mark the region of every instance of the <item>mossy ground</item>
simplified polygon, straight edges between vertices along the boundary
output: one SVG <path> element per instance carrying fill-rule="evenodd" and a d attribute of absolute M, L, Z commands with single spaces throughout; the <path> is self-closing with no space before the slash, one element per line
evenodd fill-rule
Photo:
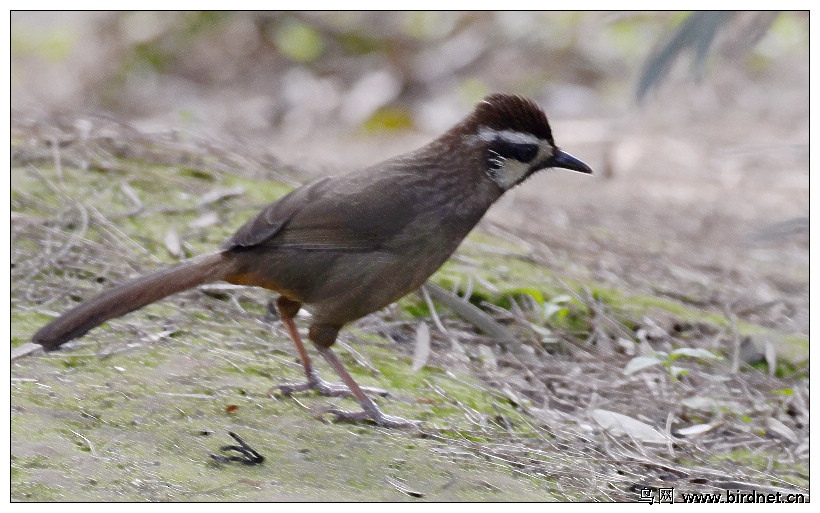
<path fill-rule="evenodd" d="M 548 500 L 553 498 L 545 484 L 476 458 L 457 464 L 447 455 L 435 456 L 441 443 L 417 433 L 331 422 L 319 412 L 331 404 L 356 409 L 354 401 L 305 395 L 292 399 L 269 393 L 276 383 L 303 378 L 285 333 L 272 331 L 264 316 L 263 295 L 239 298 L 235 320 L 209 308 L 208 302 L 224 309 L 223 301 L 190 292 L 112 322 L 83 338 L 74 349 L 28 358 L 12 365 L 12 497 L 17 500 L 47 501 L 232 500 L 409 500 L 413 497 L 397 489 L 391 479 L 421 493 L 426 500 Z M 162 242 L 169 230 L 178 230 L 188 253 L 197 254 L 211 250 L 263 204 L 283 195 L 290 188 L 280 183 L 169 166 L 154 166 L 139 162 L 122 162 L 120 171 L 66 168 L 61 178 L 52 166 L 12 169 L 12 196 L 15 212 L 40 229 L 76 209 L 98 209 L 115 218 L 132 208 L 123 187 L 129 187 L 145 201 L 144 210 L 117 218 L 117 230 L 124 235 L 122 253 L 137 243 L 144 253 L 135 259 L 172 261 Z M 384 387 L 395 395 L 380 401 L 385 411 L 442 426 L 456 434 L 464 422 L 463 407 L 485 415 L 511 406 L 486 392 L 469 376 L 450 378 L 441 368 L 411 372 L 409 358 L 400 358 L 383 343 L 356 348 L 381 374 L 376 378 L 341 351 L 360 384 Z M 47 311 L 57 313 L 106 285 L 107 261 L 86 262 L 85 269 L 64 270 L 56 260 L 28 280 L 35 282 L 68 281 L 78 286 L 70 297 L 50 298 Z M 212 188 L 244 187 L 241 199 L 213 209 L 222 221 L 200 231 L 189 224 L 207 212 L 196 206 L 200 196 Z M 218 464 L 209 457 L 223 445 L 233 444 L 227 432 L 235 431 L 267 458 L 264 465 Z M 11 345 L 20 345 L 52 317 L 18 300 L 12 310 Z M 69 220 L 66 233 L 82 228 L 83 243 L 111 246 L 109 225 Z M 37 257 L 39 243 L 22 233 L 14 239 L 16 261 Z M 14 289 L 38 285 L 17 282 Z M 333 372 L 318 363 L 329 379 Z"/>
<path fill-rule="evenodd" d="M 206 346 L 181 346 L 167 341 L 104 358 L 51 355 L 27 361 L 15 367 L 15 378 L 38 377 L 13 383 L 12 441 L 13 497 L 18 500 L 50 501 L 285 500 L 415 500 L 389 483 L 391 478 L 424 495 L 425 500 L 554 500 L 546 484 L 476 458 L 454 463 L 441 442 L 422 435 L 364 425 L 332 423 L 320 420 L 316 411 L 331 403 L 355 409 L 355 402 L 302 395 L 295 400 L 267 395 L 272 385 L 284 379 L 299 380 L 297 366 L 265 358 L 261 348 L 256 354 L 239 351 L 226 355 Z M 384 351 L 366 351 L 374 364 L 384 372 L 383 380 L 356 373 L 361 382 L 397 390 L 395 399 L 379 401 L 387 412 L 447 426 L 456 434 L 464 413 L 427 387 L 467 400 L 478 411 L 489 411 L 498 400 L 436 372 L 407 377 L 408 361 L 402 370 Z M 223 445 L 235 444 L 226 433 L 235 432 L 267 459 L 263 465 L 219 464 L 209 458 Z"/>
<path fill-rule="evenodd" d="M 389 430 L 366 424 L 335 423 L 322 411 L 330 405 L 356 409 L 354 401 L 303 394 L 289 399 L 270 392 L 277 382 L 301 380 L 301 369 L 283 329 L 266 314 L 267 292 L 248 289 L 189 291 L 112 321 L 88 334 L 68 349 L 15 361 L 11 368 L 11 474 L 13 501 L 155 501 L 336 500 L 529 501 L 612 499 L 638 497 L 630 485 L 645 480 L 628 457 L 622 461 L 632 470 L 625 472 L 610 457 L 605 439 L 589 446 L 592 433 L 583 411 L 601 395 L 616 402 L 621 398 L 616 386 L 611 397 L 593 381 L 598 378 L 635 387 L 636 380 L 619 375 L 629 357 L 602 358 L 583 345 L 594 333 L 595 302 L 628 338 L 636 329 L 641 316 L 662 312 L 682 321 L 707 324 L 719 332 L 732 326 L 738 337 L 761 333 L 790 344 L 788 379 L 763 392 L 773 409 L 786 409 L 783 391 L 805 376 L 808 340 L 657 297 L 623 293 L 592 281 L 556 276 L 508 241 L 479 230 L 432 280 L 448 288 L 471 289 L 470 301 L 516 313 L 504 321 L 518 336 L 518 346 L 500 350 L 483 340 L 510 367 L 496 368 L 469 345 L 468 358 L 454 356 L 445 336 L 434 336 L 433 357 L 420 372 L 411 370 L 414 327 L 431 313 L 425 302 L 414 294 L 343 332 L 338 351 L 359 383 L 388 389 L 392 397 L 377 400 L 386 413 L 425 421 L 420 431 Z M 268 177 L 133 158 L 105 159 L 106 165 L 79 166 L 66 159 L 59 165 L 47 156 L 12 167 L 12 261 L 11 346 L 18 346 L 55 315 L 113 283 L 174 261 L 167 237 L 175 232 L 184 257 L 211 251 L 263 205 L 285 194 L 291 187 Z M 538 413 L 549 409 L 521 379 L 530 372 L 519 354 L 547 364 L 554 376 L 579 373 L 577 388 L 568 391 L 554 378 L 551 392 L 571 416 L 539 421 Z M 219 464 L 209 457 L 233 442 L 227 432 L 235 432 L 267 459 L 263 465 Z M 713 389 L 697 387 L 696 380 L 670 383 L 661 369 L 654 375 L 672 403 Z M 688 421 L 713 422 L 720 416 L 749 418 L 757 433 L 765 419 L 742 405 L 734 411 L 687 412 Z M 808 486 L 806 468 L 771 484 Z M 768 473 L 766 458 L 742 458 L 752 472 Z M 456 319 L 444 319 L 455 333 L 480 338 Z M 209 192 L 241 187 L 241 192 L 203 203 Z M 718 372 L 697 363 L 691 375 L 708 380 Z M 779 446 L 771 444 L 755 453 L 777 459 Z M 585 380 L 580 361 L 596 367 Z M 723 462 L 732 454 L 717 453 L 710 461 Z M 322 375 L 332 379 L 331 370 L 319 362 Z"/>

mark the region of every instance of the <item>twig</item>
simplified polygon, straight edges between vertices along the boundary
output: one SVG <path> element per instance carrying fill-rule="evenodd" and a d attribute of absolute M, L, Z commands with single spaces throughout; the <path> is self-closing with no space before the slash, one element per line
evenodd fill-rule
<path fill-rule="evenodd" d="M 30 342 L 27 342 L 16 348 L 11 349 L 10 361 L 13 362 L 16 360 L 43 349 L 39 344 L 35 344 Z"/>
<path fill-rule="evenodd" d="M 469 302 L 433 283 L 428 281 L 421 290 L 428 292 L 430 296 L 443 304 L 452 311 L 491 337 L 500 341 L 509 342 L 514 340 L 513 335 L 490 316 Z"/>
<path fill-rule="evenodd" d="M 93 445 L 88 438 L 87 438 L 81 434 L 73 430 L 69 430 L 72 431 L 70 432 L 82 439 L 87 445 L 92 455 L 96 457 L 97 455 Z"/>

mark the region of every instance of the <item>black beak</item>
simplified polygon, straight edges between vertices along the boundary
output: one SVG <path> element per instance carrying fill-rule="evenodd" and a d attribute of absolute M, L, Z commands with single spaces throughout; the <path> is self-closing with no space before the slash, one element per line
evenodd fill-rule
<path fill-rule="evenodd" d="M 592 170 L 588 165 L 569 154 L 561 150 L 556 148 L 556 152 L 546 163 L 545 167 L 556 168 L 562 168 L 588 174 L 593 174 Z"/>

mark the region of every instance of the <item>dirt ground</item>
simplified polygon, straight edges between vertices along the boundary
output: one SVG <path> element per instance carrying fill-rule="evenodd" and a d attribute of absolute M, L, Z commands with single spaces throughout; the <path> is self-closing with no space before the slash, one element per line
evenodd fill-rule
<path fill-rule="evenodd" d="M 618 80 L 585 83 L 583 89 L 549 88 L 538 98 L 549 116 L 557 144 L 595 169 L 593 178 L 560 171 L 540 174 L 506 195 L 483 219 L 479 231 L 515 241 L 518 253 L 567 281 L 605 286 L 631 296 L 656 298 L 766 330 L 759 336 L 748 336 L 754 352 L 765 353 L 773 343 L 779 359 L 801 366 L 808 357 L 808 344 L 797 350 L 776 343 L 787 338 L 809 339 L 809 62 L 807 45 L 754 68 L 730 55 L 716 55 L 703 79 L 696 83 L 681 66 L 640 106 L 630 98 L 637 69 L 619 71 Z M 266 77 L 247 72 L 242 82 L 198 83 L 194 94 L 185 97 L 186 81 L 167 77 L 122 92 L 128 99 L 111 107 L 86 90 L 89 78 L 80 76 L 89 63 L 78 64 L 74 75 L 34 83 L 33 77 L 49 67 L 52 79 L 66 66 L 23 55 L 12 69 L 12 137 L 47 140 L 51 123 L 55 133 L 80 133 L 89 121 L 94 133 L 110 119 L 133 126 L 137 133 L 179 134 L 180 140 L 218 154 L 244 155 L 257 166 L 275 162 L 292 186 L 320 175 L 344 172 L 419 146 L 467 111 L 460 102 L 426 98 L 419 85 L 404 85 L 398 101 L 415 114 L 436 111 L 438 116 L 390 134 L 364 133 L 342 123 L 316 122 L 305 127 L 269 114 L 283 107 L 259 91 Z M 588 427 L 574 416 L 593 407 L 602 396 L 616 403 L 630 403 L 614 385 L 621 382 L 598 367 L 600 354 L 582 349 L 537 368 L 556 377 L 549 392 L 572 407 L 551 409 L 556 403 L 536 401 L 529 415 L 556 426 L 550 451 L 572 446 L 571 457 L 584 459 L 577 442 Z M 442 495 L 428 494 L 433 500 L 515 500 L 516 495 L 482 495 L 495 487 L 517 490 L 528 500 L 629 500 L 624 490 L 572 491 L 574 470 L 595 473 L 595 458 L 616 454 L 609 447 L 583 463 L 544 458 L 560 485 L 556 494 L 542 497 L 540 485 L 506 483 L 503 471 L 478 480 L 460 466 L 438 474 L 406 454 L 407 466 L 427 476 L 421 485 L 442 490 Z M 794 467 L 777 475 L 780 483 L 802 483 L 808 472 L 808 409 L 801 421 L 790 425 L 785 441 L 774 442 L 771 429 L 758 440 L 754 428 L 736 439 L 768 444 L 765 450 L 788 452 Z M 27 464 L 64 449 L 43 441 L 23 443 L 20 438 L 37 430 L 18 419 L 12 427 L 12 456 Z M 528 456 L 506 454 L 499 439 L 491 449 L 479 449 L 465 441 L 442 443 L 449 453 L 471 452 L 489 460 L 501 455 L 519 463 Z M 808 401 L 808 367 L 800 377 L 780 382 L 773 376 L 760 376 L 751 393 L 793 386 Z M 159 490 L 157 483 L 144 482 L 146 497 L 161 500 L 221 500 L 211 489 L 200 496 Z M 481 382 L 500 393 L 531 394 L 511 373 L 502 372 Z M 277 500 L 361 500 L 368 496 L 351 489 L 336 497 L 305 488 Z M 705 473 L 717 488 L 764 483 L 769 473 L 728 475 L 722 480 Z M 22 296 L 18 270 L 12 277 L 12 315 L 36 304 Z M 18 500 L 37 500 L 37 491 L 23 471 L 11 494 Z M 71 18 L 72 27 L 85 26 L 79 40 L 101 40 L 94 17 Z M 35 379 L 36 362 L 12 368 L 12 378 Z M 95 48 L 82 58 L 89 62 L 123 49 L 113 44 L 112 49 Z M 388 439 L 361 431 L 358 436 L 362 446 L 377 446 Z M 122 483 L 124 500 L 138 500 L 140 484 Z M 281 436 L 309 448 L 312 442 L 281 426 Z M 265 500 L 271 496 L 256 491 L 232 496 L 235 500 Z M 334 426 L 331 437 L 334 444 L 349 444 L 347 432 Z M 434 434 L 416 444 L 441 456 Z M 266 477 L 253 477 L 248 489 L 270 490 Z M 196 377 L 185 371 L 170 371 L 178 385 Z M 19 218 L 12 218 L 13 234 L 28 234 Z M 78 483 L 60 476 L 58 485 L 76 492 Z M 493 71 L 504 70 L 502 58 L 484 60 Z M 308 82 L 314 87 L 327 86 L 316 72 Z M 117 495 L 87 494 L 93 500 L 116 500 Z M 332 448 L 313 455 L 318 461 L 333 457 Z M 161 369 L 176 369 L 190 362 L 164 362 Z M 632 462 L 626 474 L 640 476 L 640 464 Z M 669 329 L 662 315 L 651 319 L 664 331 Z M 32 19 L 18 16 L 12 22 L 23 28 Z M 565 74 L 566 82 L 585 74 L 574 70 Z M 602 470 L 597 480 L 612 482 L 613 476 Z M 571 397 L 572 379 L 578 380 L 578 397 Z M 58 31 L 65 19 L 50 17 L 51 22 Z M 666 384 L 648 388 L 663 396 Z M 460 486 L 446 492 L 448 477 Z M 296 458 L 285 465 L 298 474 Z M 215 51 L 211 57 L 220 64 L 224 54 Z M 194 366 L 208 368 L 198 354 Z M 214 376 L 214 387 L 229 386 Z M 591 17 L 586 30 L 600 26 Z M 407 449 L 392 437 L 398 452 Z M 389 492 L 378 499 L 396 500 Z M 188 472 L 184 464 L 172 471 Z"/>

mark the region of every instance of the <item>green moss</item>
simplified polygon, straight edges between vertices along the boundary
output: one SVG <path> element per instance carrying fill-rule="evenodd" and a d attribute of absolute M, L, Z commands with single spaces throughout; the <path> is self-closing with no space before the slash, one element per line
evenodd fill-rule
<path fill-rule="evenodd" d="M 800 475 L 809 476 L 809 469 L 799 462 L 791 462 L 787 465 L 779 462 L 777 457 L 772 455 L 766 450 L 751 450 L 740 448 L 723 454 L 714 454 L 710 456 L 710 460 L 718 462 L 728 462 L 745 467 L 757 469 L 763 472 L 769 473 L 769 469 L 773 466 L 780 471 L 788 471 L 790 476 L 794 476 L 791 482 L 787 482 L 779 481 L 775 479 L 770 482 L 773 486 L 785 486 L 790 488 L 796 485 L 804 487 L 808 487 L 809 483 L 805 477 L 800 477 Z"/>
<path fill-rule="evenodd" d="M 53 317 L 35 312 L 31 311 L 19 312 L 15 309 L 15 314 L 10 325 L 10 335 L 11 347 L 17 347 L 29 341 L 32 335 L 40 328 L 52 320 Z"/>
<path fill-rule="evenodd" d="M 722 313 L 681 303 L 673 300 L 645 294 L 626 294 L 622 291 L 591 282 L 553 275 L 549 269 L 532 264 L 526 256 L 526 250 L 504 239 L 479 232 L 470 234 L 458 253 L 471 262 L 468 266 L 451 259 L 432 277 L 432 281 L 449 290 L 456 288 L 463 294 L 469 277 L 473 276 L 471 302 L 478 306 L 486 302 L 506 309 L 523 296 L 528 296 L 541 304 L 570 293 L 581 295 L 586 291 L 607 310 L 607 314 L 629 330 L 637 329 L 636 320 L 659 312 L 676 317 L 682 322 L 705 323 L 727 331 L 736 329 L 739 336 L 763 337 L 774 342 L 778 359 L 778 376 L 799 375 L 808 359 L 809 338 L 801 335 L 785 334 L 772 329 L 740 320 L 731 321 Z M 589 310 L 582 302 L 572 299 L 552 315 L 547 323 L 549 327 L 580 335 L 589 331 Z M 428 314 L 425 304 L 406 299 L 400 305 L 408 314 L 421 317 Z"/>

